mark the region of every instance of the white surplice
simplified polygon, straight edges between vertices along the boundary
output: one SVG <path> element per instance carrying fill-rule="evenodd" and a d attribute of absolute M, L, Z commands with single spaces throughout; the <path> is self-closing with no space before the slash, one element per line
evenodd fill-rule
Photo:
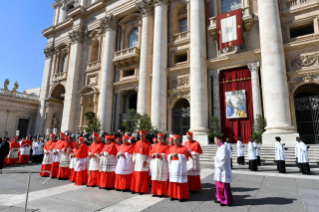
<path fill-rule="evenodd" d="M 258 142 L 253 142 L 253 146 L 255 147 L 256 155 L 256 156 L 260 156 L 260 152 L 259 147 L 257 143 Z"/>
<path fill-rule="evenodd" d="M 40 142 L 39 143 L 37 142 L 33 142 L 32 147 L 33 151 L 33 155 L 42 155 L 43 153 L 43 151 L 44 143 Z"/>
<path fill-rule="evenodd" d="M 59 149 L 53 149 L 53 153 L 57 153 L 58 154 L 54 154 L 53 157 L 53 162 L 60 162 L 61 161 L 62 153 Z"/>
<path fill-rule="evenodd" d="M 189 157 L 189 161 L 188 159 L 187 164 L 188 176 L 196 176 L 200 175 L 200 163 L 199 158 L 200 154 L 196 152 L 188 150 L 190 155 L 192 155 L 192 157 Z"/>
<path fill-rule="evenodd" d="M 75 166 L 74 171 L 77 172 L 78 172 L 88 169 L 89 163 L 89 157 L 85 158 L 76 158 L 75 162 Z"/>
<path fill-rule="evenodd" d="M 242 142 L 239 140 L 237 142 L 237 157 L 245 156 L 244 155 L 244 151 Z"/>
<path fill-rule="evenodd" d="M 100 157 L 100 161 L 99 170 L 101 172 L 115 172 L 117 163 L 117 157 L 115 155 L 111 155 L 107 153 L 109 152 L 102 152 L 102 155 L 104 155 Z"/>
<path fill-rule="evenodd" d="M 152 161 L 151 166 L 152 164 L 152 180 L 161 181 L 167 181 L 168 179 L 168 161 L 165 153 L 161 153 L 161 158 L 153 158 Z"/>
<path fill-rule="evenodd" d="M 278 160 L 285 161 L 285 152 L 284 154 L 285 150 L 284 147 L 282 145 L 279 141 L 276 141 L 275 148 L 275 155 L 276 153 L 275 159 Z"/>
<path fill-rule="evenodd" d="M 94 171 L 99 170 L 100 160 L 100 155 L 96 153 L 97 154 L 94 154 L 95 157 L 91 157 L 89 160 L 89 171 Z M 94 155 L 92 154 L 94 153 L 89 153 L 89 155 Z"/>
<path fill-rule="evenodd" d="M 145 163 L 143 162 L 148 162 L 148 163 L 150 162 L 150 158 L 149 155 L 144 155 L 139 153 L 135 153 L 133 156 L 133 162 L 135 162 L 134 172 L 135 171 L 140 172 L 145 171 L 149 171 L 149 166 L 145 167 L 143 164 Z"/>
<path fill-rule="evenodd" d="M 232 152 L 233 152 L 231 144 L 227 142 L 226 142 L 223 144 L 227 147 L 227 151 L 228 149 L 230 156 L 230 160 L 232 157 Z"/>
<path fill-rule="evenodd" d="M 230 155 L 229 150 L 228 150 L 226 145 L 222 145 L 218 148 L 214 161 L 215 171 L 214 176 L 214 180 L 217 181 L 227 183 L 231 183 L 232 181 L 232 174 L 230 160 Z"/>
<path fill-rule="evenodd" d="M 69 167 L 70 169 L 74 169 L 76 164 L 76 159 L 74 156 L 72 159 L 70 155 L 70 163 Z"/>
<path fill-rule="evenodd" d="M 13 159 L 18 158 L 19 149 L 20 148 L 11 148 L 9 152 L 8 158 L 9 158 Z M 18 150 L 18 151 L 14 151 L 14 150 Z"/>
<path fill-rule="evenodd" d="M 187 159 L 184 154 L 178 154 L 178 160 L 172 160 L 171 158 L 171 154 L 169 154 L 167 158 L 168 158 L 168 163 L 170 164 L 169 169 L 169 181 L 171 182 L 180 183 L 184 183 L 188 182 L 187 162 Z"/>
<path fill-rule="evenodd" d="M 53 162 L 53 156 L 54 158 L 53 150 L 47 151 L 48 150 L 44 150 L 44 156 L 42 164 L 52 164 Z"/>
<path fill-rule="evenodd" d="M 20 155 L 29 155 L 30 154 L 30 150 L 31 148 L 29 145 L 27 146 L 20 147 Z"/>
<path fill-rule="evenodd" d="M 62 153 L 60 163 L 60 165 L 58 166 L 63 167 L 69 167 L 70 165 L 71 160 L 70 159 L 70 152 L 73 150 L 70 148 L 63 148 L 61 151 L 61 155 Z"/>
<path fill-rule="evenodd" d="M 256 152 L 255 148 L 252 142 L 250 141 L 248 144 L 248 157 L 246 157 L 250 160 L 255 160 L 257 159 Z"/>
<path fill-rule="evenodd" d="M 299 163 L 309 163 L 308 150 L 308 149 L 304 142 L 302 141 L 300 141 L 299 153 L 298 162 Z"/>
<path fill-rule="evenodd" d="M 300 143 L 297 141 L 296 140 L 295 147 L 295 157 L 298 158 L 299 157 L 300 147 Z"/>
<path fill-rule="evenodd" d="M 124 152 L 124 157 L 119 157 L 118 160 L 116 167 L 116 169 L 115 173 L 118 174 L 123 175 L 132 174 L 134 169 L 134 164 L 132 159 L 133 157 L 132 155 L 126 152 L 125 154 Z"/>

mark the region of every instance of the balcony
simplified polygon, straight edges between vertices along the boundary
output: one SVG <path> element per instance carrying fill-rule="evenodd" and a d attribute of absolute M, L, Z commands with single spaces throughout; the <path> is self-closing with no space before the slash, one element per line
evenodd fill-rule
<path fill-rule="evenodd" d="M 54 82 L 57 81 L 65 80 L 67 77 L 67 72 L 62 72 L 64 73 L 55 73 L 53 77 L 53 80 Z"/>
<path fill-rule="evenodd" d="M 291 13 L 299 12 L 303 10 L 311 9 L 315 10 L 316 9 L 314 8 L 319 6 L 319 4 L 318 0 L 281 0 L 279 4 L 279 10 L 282 15 L 285 15 Z"/>
<path fill-rule="evenodd" d="M 188 31 L 184 31 L 186 32 L 182 32 L 174 35 L 170 37 L 169 38 L 169 43 L 177 43 L 187 41 L 189 41 L 190 37 L 190 32 Z"/>
<path fill-rule="evenodd" d="M 96 71 L 101 69 L 101 62 L 99 61 L 94 61 L 96 62 L 91 62 L 91 63 L 87 65 L 86 72 L 86 73 Z"/>
<path fill-rule="evenodd" d="M 37 102 L 39 101 L 39 97 L 38 96 L 25 93 L 23 93 L 16 91 L 7 90 L 0 88 L 0 96 L 11 97 L 11 98 L 22 99 L 32 100 Z"/>
<path fill-rule="evenodd" d="M 130 65 L 139 62 L 140 54 L 140 49 L 136 47 L 132 47 L 132 48 L 125 49 L 117 52 L 115 52 L 114 60 L 113 60 L 116 66 L 118 67 Z"/>

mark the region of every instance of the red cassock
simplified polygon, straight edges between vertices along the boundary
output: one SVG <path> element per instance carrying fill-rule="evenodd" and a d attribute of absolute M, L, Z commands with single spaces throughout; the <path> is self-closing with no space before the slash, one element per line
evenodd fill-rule
<path fill-rule="evenodd" d="M 200 144 L 196 141 L 193 140 L 192 142 L 189 141 L 185 142 L 184 146 L 191 152 L 188 153 L 192 155 L 192 158 L 189 159 L 188 164 L 188 178 L 189 190 L 192 191 L 201 190 L 200 168 L 199 155 L 203 153 Z"/>
<path fill-rule="evenodd" d="M 122 151 L 123 154 L 130 155 L 130 159 L 125 156 L 121 159 L 122 158 L 119 159 L 117 164 L 116 171 L 115 188 L 121 190 L 130 189 L 132 180 L 134 165 L 132 159 L 132 157 L 134 153 L 134 148 L 135 148 L 134 144 L 133 144 L 127 143 L 129 144 L 125 144 L 121 145 L 118 149 L 118 152 Z M 120 162 L 125 159 L 126 160 L 124 164 L 125 164 L 125 167 L 122 167 Z M 119 174 L 121 173 L 127 173 L 125 174 Z"/>
<path fill-rule="evenodd" d="M 13 149 L 18 149 L 20 148 L 20 144 L 17 142 L 13 141 L 11 142 L 10 143 L 10 150 L 7 160 L 7 165 L 14 165 L 18 163 L 18 157 L 15 157 L 15 156 L 12 158 L 10 158 L 10 155 L 14 153 L 10 151 Z"/>
<path fill-rule="evenodd" d="M 70 167 L 69 169 L 70 163 L 70 152 L 74 147 L 73 142 L 71 141 L 67 142 L 65 141 L 61 143 L 62 145 L 62 147 L 60 151 L 62 151 L 63 148 L 65 153 L 64 156 L 62 152 L 61 160 L 59 166 L 59 168 L 57 178 L 65 179 L 70 177 Z"/>
<path fill-rule="evenodd" d="M 132 181 L 131 190 L 138 193 L 147 193 L 149 190 L 149 179 L 150 181 L 149 174 L 149 166 L 148 164 L 146 168 L 143 164 L 143 162 L 150 162 L 150 158 L 149 155 L 152 149 L 152 147 L 151 143 L 147 140 L 139 140 L 135 145 L 133 160 L 135 163 Z"/>
<path fill-rule="evenodd" d="M 88 151 L 89 149 L 87 145 L 85 144 L 81 144 L 75 156 L 76 158 L 76 163 L 75 167 L 74 172 L 76 176 L 75 184 L 78 185 L 86 185 L 88 180 L 88 172 L 87 168 L 88 162 Z"/>
<path fill-rule="evenodd" d="M 76 161 L 76 159 L 74 156 L 71 160 L 70 167 L 70 180 L 71 182 L 75 182 L 76 178 L 76 176 L 74 170 L 75 165 Z M 78 145 L 74 147 L 71 153 L 72 154 L 76 154 L 77 150 L 78 152 L 79 147 Z"/>
<path fill-rule="evenodd" d="M 119 150 L 122 145 L 123 144 L 117 144 L 115 143 L 117 150 Z"/>
<path fill-rule="evenodd" d="M 161 196 L 163 195 L 167 195 L 168 191 L 168 169 L 167 160 L 161 156 L 162 157 L 154 157 L 157 158 L 161 158 L 164 164 L 165 162 L 166 164 L 164 165 L 163 163 L 162 167 L 163 168 L 165 167 L 165 171 L 164 169 L 162 169 L 162 172 L 166 171 L 166 176 L 165 181 L 157 180 L 152 180 L 152 194 Z M 158 143 L 154 145 L 150 153 L 150 157 L 154 156 L 152 155 L 158 153 L 162 155 L 164 154 L 165 156 L 163 157 L 167 157 L 166 156 L 169 150 L 169 145 L 165 143 L 162 144 Z M 156 171 L 155 169 L 154 171 L 154 161 L 153 163 L 153 171 L 152 175 L 154 175 Z M 162 176 L 165 174 L 161 174 Z"/>
<path fill-rule="evenodd" d="M 28 164 L 29 162 L 29 158 L 30 150 L 32 147 L 32 142 L 29 140 L 23 140 L 20 146 L 20 148 L 23 148 L 25 146 L 29 146 L 29 150 L 23 153 L 21 151 L 20 154 L 19 163 L 22 164 Z"/>
<path fill-rule="evenodd" d="M 188 199 L 189 197 L 189 191 L 187 179 L 186 174 L 187 176 L 187 165 L 185 160 L 184 164 L 179 165 L 179 170 L 174 170 L 174 168 L 172 164 L 170 164 L 170 179 L 169 185 L 168 196 L 169 196 L 176 199 Z M 174 153 L 184 155 L 186 161 L 187 160 L 188 161 L 189 156 L 187 148 L 181 145 L 175 146 L 177 145 L 172 145 L 174 146 L 171 146 L 168 152 L 168 156 L 169 155 Z M 178 180 L 185 181 L 187 182 L 173 182 L 176 180 L 175 178 Z M 172 158 L 171 160 L 173 161 L 177 161 L 180 159 L 176 158 Z M 184 178 L 185 175 L 186 181 Z"/>
<path fill-rule="evenodd" d="M 50 140 L 45 144 L 44 149 L 43 148 L 44 153 L 48 152 L 48 154 L 45 154 L 44 157 L 43 162 L 41 168 L 41 170 L 51 171 L 52 167 L 53 154 L 52 152 L 55 146 L 56 142 L 56 140 Z M 48 177 L 50 176 L 49 173 L 43 172 L 42 171 L 39 175 L 44 177 Z"/>
<path fill-rule="evenodd" d="M 57 177 L 60 163 L 61 155 L 62 155 L 61 150 L 63 148 L 65 140 L 63 139 L 64 140 L 59 140 L 57 141 L 53 150 L 56 154 L 53 155 L 53 161 L 51 170 L 52 176 L 52 178 L 56 178 Z"/>
<path fill-rule="evenodd" d="M 114 188 L 115 184 L 115 171 L 117 160 L 116 156 L 117 154 L 117 147 L 115 143 L 111 142 L 110 144 L 106 144 L 101 152 L 100 165 L 99 169 L 100 173 L 99 182 L 99 187 L 104 188 Z"/>
<path fill-rule="evenodd" d="M 99 184 L 99 175 L 100 177 L 99 168 L 99 164 L 100 154 L 104 146 L 103 142 L 99 141 L 97 142 L 93 142 L 89 148 L 89 155 L 93 155 L 94 156 L 90 158 L 89 169 L 89 176 L 87 185 L 90 186 L 98 186 Z"/>

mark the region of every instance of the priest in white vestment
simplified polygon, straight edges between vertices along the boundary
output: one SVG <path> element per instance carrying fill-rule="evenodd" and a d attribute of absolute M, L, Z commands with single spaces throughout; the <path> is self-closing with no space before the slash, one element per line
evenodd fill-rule
<path fill-rule="evenodd" d="M 232 174 L 230 160 L 230 152 L 224 144 L 221 137 L 217 136 L 216 136 L 214 140 L 217 145 L 219 145 L 219 147 L 217 151 L 215 156 L 213 157 L 215 169 L 214 177 L 216 189 L 216 198 L 215 203 L 220 203 L 221 207 L 222 206 L 228 205 L 234 202 L 233 196 L 232 196 L 230 184 L 232 181 Z"/>
<path fill-rule="evenodd" d="M 237 147 L 237 163 L 240 165 L 244 165 L 245 163 L 244 145 L 243 144 L 241 140 L 241 138 L 242 137 L 238 136 Z"/>
<path fill-rule="evenodd" d="M 229 138 L 226 138 L 226 142 L 225 140 L 224 144 L 229 152 L 230 154 L 231 169 L 232 167 L 233 169 L 232 162 L 232 155 L 233 149 L 230 143 L 230 142 Z"/>
<path fill-rule="evenodd" d="M 298 162 L 300 166 L 300 171 L 301 173 L 310 175 L 310 168 L 309 163 L 308 150 L 309 146 L 306 146 L 304 142 L 301 140 L 300 139 L 299 153 Z"/>
<path fill-rule="evenodd" d="M 32 163 L 41 163 L 43 159 L 43 154 L 44 142 L 42 142 L 39 140 L 35 141 L 34 141 L 32 145 L 33 153 L 32 151 L 33 156 L 32 159 Z"/>
<path fill-rule="evenodd" d="M 296 137 L 295 149 L 295 153 L 296 163 L 299 168 L 300 168 L 300 166 L 298 160 L 299 155 L 300 151 L 300 137 Z"/>
<path fill-rule="evenodd" d="M 258 169 L 257 158 L 256 153 L 256 149 L 253 144 L 252 137 L 249 138 L 248 149 L 248 155 L 249 165 L 249 169 L 252 171 L 257 171 Z"/>
<path fill-rule="evenodd" d="M 260 147 L 258 145 L 258 138 L 255 138 L 254 142 L 253 143 L 254 148 L 255 146 L 257 161 L 257 166 L 261 166 L 260 153 Z"/>
<path fill-rule="evenodd" d="M 276 156 L 275 154 L 277 165 L 277 171 L 279 171 L 279 173 L 286 173 L 285 162 L 285 150 L 284 145 L 286 144 L 282 144 L 280 143 L 281 139 L 280 137 L 276 137 L 275 152 Z"/>

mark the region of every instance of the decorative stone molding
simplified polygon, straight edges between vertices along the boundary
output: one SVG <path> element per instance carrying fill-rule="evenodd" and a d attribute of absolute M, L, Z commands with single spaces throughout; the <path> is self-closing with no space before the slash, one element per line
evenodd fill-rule
<path fill-rule="evenodd" d="M 115 51 L 114 61 L 116 66 L 118 67 L 135 64 L 139 62 L 140 54 L 140 50 L 138 47 L 135 47 L 126 49 L 116 52 Z"/>
<path fill-rule="evenodd" d="M 154 9 L 154 4 L 153 0 L 143 0 L 140 2 L 136 3 L 136 8 L 140 11 L 143 16 L 148 16 L 153 15 Z M 162 1 L 166 1 L 164 0 L 159 0 Z"/>
<path fill-rule="evenodd" d="M 78 43 L 83 43 L 83 42 L 88 34 L 88 31 L 78 30 L 73 30 L 73 31 L 69 33 L 69 38 L 71 39 L 71 43 L 73 44 Z"/>
<path fill-rule="evenodd" d="M 96 74 L 88 75 L 87 78 L 87 85 L 90 86 L 94 86 L 98 85 L 98 73 L 94 73 Z"/>
<path fill-rule="evenodd" d="M 248 68 L 250 71 L 251 72 L 257 72 L 258 71 L 260 67 L 260 63 L 258 62 L 254 63 L 249 63 L 247 64 Z"/>
<path fill-rule="evenodd" d="M 168 6 L 170 2 L 170 0 L 154 0 L 155 4 L 155 6 L 163 5 Z"/>
<path fill-rule="evenodd" d="M 315 83 L 319 83 L 319 75 L 313 75 L 313 73 L 309 72 L 307 73 L 305 73 L 300 76 L 301 75 L 293 76 L 288 76 L 289 86 L 290 93 L 291 91 L 292 93 L 295 89 L 296 88 L 300 86 L 300 84 Z"/>
<path fill-rule="evenodd" d="M 218 81 L 219 80 L 220 70 L 218 69 L 216 70 L 214 70 L 209 72 L 210 76 L 212 76 L 214 78 L 218 77 Z"/>
<path fill-rule="evenodd" d="M 178 77 L 176 78 L 178 79 L 174 79 L 170 81 L 169 85 L 169 89 L 179 89 L 184 87 L 188 87 L 190 86 L 189 83 L 189 76 L 180 76 Z"/>
<path fill-rule="evenodd" d="M 87 65 L 87 68 L 85 72 L 87 73 L 90 72 L 97 71 L 101 69 L 101 62 L 97 61 L 92 63 L 91 63 Z"/>
<path fill-rule="evenodd" d="M 53 46 L 49 47 L 44 49 L 44 53 L 47 59 L 48 58 L 49 58 L 53 56 L 55 49 Z"/>
<path fill-rule="evenodd" d="M 104 17 L 101 21 L 100 25 L 101 29 L 103 29 L 105 31 L 113 30 L 116 31 L 118 26 L 118 22 L 119 22 L 117 17 L 116 17 L 112 14 L 109 15 Z"/>
<path fill-rule="evenodd" d="M 291 58 L 288 63 L 289 63 L 290 67 L 290 71 L 304 70 L 316 68 L 316 70 L 319 66 L 319 53 L 317 52 L 315 53 L 307 54 L 298 56 L 298 57 Z"/>
<path fill-rule="evenodd" d="M 179 99 L 185 98 L 186 99 L 190 102 L 190 91 L 189 89 L 187 90 L 179 90 L 174 92 L 170 92 L 168 93 L 169 101 L 168 100 L 169 106 L 170 108 L 174 106 L 172 105 Z"/>

